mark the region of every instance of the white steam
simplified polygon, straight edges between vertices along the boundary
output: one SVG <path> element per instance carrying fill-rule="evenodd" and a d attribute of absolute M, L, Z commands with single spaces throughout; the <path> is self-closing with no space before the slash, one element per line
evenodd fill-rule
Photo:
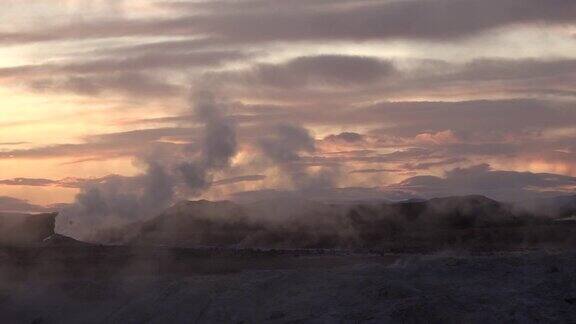
<path fill-rule="evenodd" d="M 57 232 L 79 239 L 87 241 L 99 240 L 98 234 L 107 229 L 124 226 L 128 224 L 149 219 L 162 212 L 177 200 L 199 195 L 210 187 L 213 173 L 228 167 L 237 150 L 236 131 L 234 124 L 224 115 L 214 97 L 210 92 L 194 94 L 192 104 L 195 114 L 204 127 L 204 134 L 200 155 L 192 155 L 182 152 L 178 154 L 157 150 L 148 153 L 145 158 L 136 159 L 144 168 L 144 172 L 134 177 L 112 176 L 99 183 L 92 184 L 82 189 L 72 205 L 62 211 L 57 220 L 56 228 Z M 190 142 L 194 141 L 191 134 Z"/>

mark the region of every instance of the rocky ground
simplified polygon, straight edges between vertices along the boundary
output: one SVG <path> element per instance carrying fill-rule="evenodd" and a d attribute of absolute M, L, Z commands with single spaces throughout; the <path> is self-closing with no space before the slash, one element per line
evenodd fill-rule
<path fill-rule="evenodd" d="M 543 251 L 470 254 L 466 253 L 446 252 L 429 255 L 386 255 L 355 254 L 339 251 L 259 251 L 160 249 L 149 250 L 103 247 L 88 247 L 55 248 L 0 249 L 2 283 L 0 287 L 0 313 L 4 323 L 361 323 L 576 323 L 576 253 Z"/>

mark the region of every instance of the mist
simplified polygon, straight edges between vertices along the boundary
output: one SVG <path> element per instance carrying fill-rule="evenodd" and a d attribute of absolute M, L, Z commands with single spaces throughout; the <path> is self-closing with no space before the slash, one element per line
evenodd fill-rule
<path fill-rule="evenodd" d="M 86 241 L 98 241 L 97 236 L 105 230 L 112 230 L 148 220 L 158 215 L 179 200 L 197 197 L 212 186 L 214 172 L 228 168 L 237 148 L 235 125 L 224 113 L 214 94 L 208 91 L 191 93 L 190 100 L 190 110 L 197 118 L 203 129 L 201 140 L 200 152 L 195 152 L 193 144 L 186 146 L 179 152 L 173 152 L 160 148 L 143 152 L 134 162 L 144 170 L 141 174 L 133 177 L 116 176 L 108 177 L 97 183 L 90 183 L 81 189 L 73 204 L 64 208 L 57 217 L 56 232 Z M 191 134 L 188 142 L 194 143 L 197 139 Z"/>

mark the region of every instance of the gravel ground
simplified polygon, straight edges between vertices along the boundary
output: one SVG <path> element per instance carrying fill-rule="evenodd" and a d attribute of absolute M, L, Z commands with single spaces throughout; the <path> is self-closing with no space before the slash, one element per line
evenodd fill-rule
<path fill-rule="evenodd" d="M 433 255 L 361 256 L 345 255 L 285 257 L 299 260 L 292 263 L 267 262 L 250 260 L 234 271 L 218 273 L 156 273 L 132 271 L 103 276 L 29 276 L 22 280 L 10 280 L 4 277 L 0 291 L 0 314 L 3 323 L 476 323 L 576 323 L 576 253 L 561 252 L 531 252 L 470 255 L 447 253 Z"/>

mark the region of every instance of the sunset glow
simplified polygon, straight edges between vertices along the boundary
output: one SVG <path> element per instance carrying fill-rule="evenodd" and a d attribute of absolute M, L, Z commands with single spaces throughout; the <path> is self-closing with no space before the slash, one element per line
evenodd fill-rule
<path fill-rule="evenodd" d="M 0 39 L 0 194 L 42 205 L 73 202 L 77 194 L 99 179 L 114 175 L 130 178 L 145 172 L 149 156 L 169 171 L 184 156 L 202 160 L 203 122 L 194 107 L 199 92 L 210 92 L 224 117 L 235 126 L 237 146 L 228 162 L 210 171 L 210 184 L 199 190 L 177 189 L 179 198 L 230 199 L 241 193 L 271 190 L 310 193 L 350 188 L 363 188 L 395 197 L 429 196 L 428 187 L 402 187 L 418 176 L 431 175 L 447 186 L 445 194 L 456 194 L 461 190 L 490 194 L 503 199 L 519 199 L 544 187 L 548 192 L 565 193 L 576 183 L 576 91 L 576 8 L 571 1 L 554 0 L 549 6 L 537 0 L 472 1 L 465 7 L 452 0 L 348 1 L 191 1 L 99 0 L 51 1 L 11 0 L 3 7 Z M 499 184 L 489 182 L 496 171 L 517 177 L 516 192 L 497 193 Z M 464 171 L 483 185 L 475 186 L 474 182 L 453 184 L 450 177 Z M 80 178 L 77 185 L 63 185 L 61 179 Z M 528 172 L 532 180 L 523 183 Z"/>

